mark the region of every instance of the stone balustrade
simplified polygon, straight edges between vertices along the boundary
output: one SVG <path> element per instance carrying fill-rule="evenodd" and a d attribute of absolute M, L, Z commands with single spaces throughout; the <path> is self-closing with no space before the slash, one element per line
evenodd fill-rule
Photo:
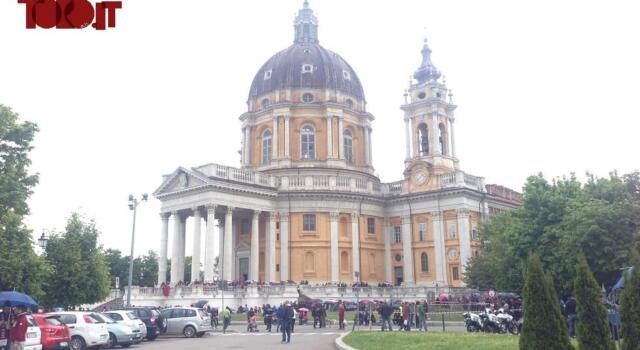
<path fill-rule="evenodd" d="M 394 196 L 407 193 L 405 181 L 400 181 L 389 183 L 382 183 L 369 178 L 340 175 L 294 175 L 274 176 L 252 171 L 224 166 L 216 164 L 208 164 L 193 169 L 213 179 L 220 179 L 254 185 L 264 186 L 283 191 L 314 191 L 318 190 L 341 191 L 386 196 Z M 439 188 L 467 188 L 484 192 L 484 179 L 459 171 L 437 176 L 436 183 Z"/>

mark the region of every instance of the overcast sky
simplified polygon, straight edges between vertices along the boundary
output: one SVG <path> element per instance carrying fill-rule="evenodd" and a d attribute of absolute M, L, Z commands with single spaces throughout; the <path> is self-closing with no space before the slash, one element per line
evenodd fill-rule
<path fill-rule="evenodd" d="M 32 213 L 27 222 L 36 237 L 44 230 L 61 230 L 70 212 L 79 211 L 98 222 L 104 246 L 129 251 L 132 215 L 127 206 L 127 194 L 151 193 L 161 184 L 161 176 L 180 166 L 191 167 L 211 162 L 238 167 L 241 136 L 239 117 L 246 109 L 246 99 L 253 76 L 269 57 L 293 43 L 293 15 L 302 5 L 302 0 L 255 1 L 157 0 L 125 0 L 117 18 L 117 28 L 100 32 L 89 28 L 82 30 L 25 30 L 25 7 L 14 0 L 0 0 L 0 103 L 10 106 L 24 119 L 36 122 L 41 130 L 36 137 L 31 170 L 40 174 L 40 182 L 29 202 Z M 612 169 L 623 173 L 638 169 L 640 110 L 638 98 L 640 75 L 638 1 L 459 1 L 401 0 L 395 1 L 311 0 L 311 5 L 320 19 L 320 44 L 342 55 L 356 71 L 364 86 L 369 111 L 375 115 L 372 139 L 374 164 L 382 181 L 389 182 L 402 179 L 404 153 L 404 122 L 400 106 L 409 77 L 419 65 L 423 36 L 428 36 L 435 65 L 445 74 L 456 104 L 456 149 L 464 171 L 519 190 L 527 176 L 539 172 L 552 176 L 589 171 L 605 177 Z M 138 213 L 136 255 L 159 247 L 160 221 L 158 200 L 140 205 Z"/>

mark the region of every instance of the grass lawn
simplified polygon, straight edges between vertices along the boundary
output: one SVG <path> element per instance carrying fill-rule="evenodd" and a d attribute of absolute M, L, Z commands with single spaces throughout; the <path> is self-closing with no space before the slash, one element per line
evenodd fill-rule
<path fill-rule="evenodd" d="M 345 343 L 357 349 L 375 350 L 376 349 L 396 349 L 411 350 L 415 349 L 444 350 L 517 350 L 519 337 L 502 334 L 448 333 L 425 333 L 413 332 L 409 333 L 399 332 L 353 332 L 344 338 Z"/>

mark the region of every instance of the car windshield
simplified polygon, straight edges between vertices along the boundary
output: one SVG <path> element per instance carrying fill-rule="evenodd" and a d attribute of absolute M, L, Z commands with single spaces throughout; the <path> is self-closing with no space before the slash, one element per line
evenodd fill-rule
<path fill-rule="evenodd" d="M 92 314 L 89 316 L 97 321 L 96 323 L 104 323 L 111 324 L 116 322 L 107 316 L 102 314 Z"/>
<path fill-rule="evenodd" d="M 129 319 L 134 320 L 138 319 L 133 313 L 129 312 L 127 312 L 126 315 L 127 315 Z"/>
<path fill-rule="evenodd" d="M 54 317 L 48 317 L 44 319 L 47 324 L 57 326 L 61 326 L 62 324 L 62 323 L 58 318 Z"/>

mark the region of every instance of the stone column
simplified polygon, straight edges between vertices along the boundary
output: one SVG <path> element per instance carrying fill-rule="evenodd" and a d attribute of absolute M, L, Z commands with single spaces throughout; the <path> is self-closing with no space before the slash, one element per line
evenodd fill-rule
<path fill-rule="evenodd" d="M 249 276 L 249 280 L 257 282 L 259 279 L 259 223 L 260 211 L 255 210 L 253 214 L 252 226 L 251 235 L 250 258 Z"/>
<path fill-rule="evenodd" d="M 245 158 L 245 165 L 250 165 L 251 163 L 251 129 L 249 125 L 245 126 L 245 137 L 244 135 L 245 141 L 245 148 L 244 152 Z"/>
<path fill-rule="evenodd" d="M 168 245 L 169 216 L 165 213 L 161 213 L 161 219 L 162 223 L 160 248 L 158 266 L 158 285 L 160 285 L 166 281 L 167 263 Z"/>
<path fill-rule="evenodd" d="M 280 250 L 281 254 L 280 265 L 280 269 L 281 281 L 285 281 L 285 282 L 289 280 L 289 213 L 280 213 Z"/>
<path fill-rule="evenodd" d="M 405 155 L 406 160 L 412 159 L 411 158 L 411 139 L 410 134 L 411 136 L 410 129 L 410 121 L 409 117 L 404 119 L 405 123 L 405 135 L 406 157 Z"/>
<path fill-rule="evenodd" d="M 359 230 L 359 226 L 358 224 L 359 216 L 356 212 L 351 214 L 352 228 L 352 247 L 353 267 L 352 267 L 354 282 L 358 282 L 358 278 L 356 276 L 356 272 L 360 273 L 360 246 L 359 237 L 360 239 Z"/>
<path fill-rule="evenodd" d="M 415 283 L 414 276 L 413 250 L 412 246 L 412 242 L 411 225 L 410 223 L 411 217 L 407 215 L 402 217 L 402 233 L 403 255 L 403 274 L 404 284 L 408 285 L 412 285 Z"/>
<path fill-rule="evenodd" d="M 338 249 L 338 222 L 339 212 L 330 212 L 330 233 L 331 245 L 330 249 L 331 255 L 330 261 L 331 281 L 335 283 L 340 282 L 339 269 L 339 265 L 340 263 Z"/>
<path fill-rule="evenodd" d="M 173 225 L 172 252 L 171 265 L 170 282 L 173 286 L 180 280 L 179 275 L 179 266 L 180 234 L 180 222 L 179 213 L 175 210 L 172 214 Z"/>
<path fill-rule="evenodd" d="M 451 156 L 456 159 L 455 137 L 454 139 L 454 121 L 453 119 L 449 119 L 449 129 L 451 145 Z"/>
<path fill-rule="evenodd" d="M 436 269 L 436 282 L 440 284 L 441 286 L 447 284 L 447 263 L 444 250 L 444 235 L 442 221 L 442 212 L 432 212 L 431 214 L 433 222 L 433 233 L 435 253 Z"/>
<path fill-rule="evenodd" d="M 232 256 L 233 229 L 232 222 L 233 208 L 228 206 L 225 219 L 224 240 L 223 267 L 223 279 L 228 281 L 232 281 L 232 262 L 233 254 Z"/>
<path fill-rule="evenodd" d="M 201 249 L 201 214 L 199 208 L 195 207 L 197 208 L 193 208 L 194 229 L 193 238 L 192 266 L 191 267 L 191 282 L 198 281 L 200 278 Z"/>
<path fill-rule="evenodd" d="M 218 247 L 218 278 L 221 279 L 225 276 L 223 276 L 223 271 L 222 267 L 224 259 L 224 247 L 225 225 L 225 217 L 222 217 L 219 221 L 218 229 L 219 231 L 218 240 L 219 238 Z"/>
<path fill-rule="evenodd" d="M 285 149 L 284 152 L 285 159 L 290 159 L 290 115 L 285 115 L 284 118 L 285 135 L 284 136 L 284 145 Z"/>
<path fill-rule="evenodd" d="M 434 155 L 441 155 L 442 153 L 442 149 L 440 148 L 439 139 L 439 127 L 437 111 L 437 107 L 434 105 L 432 108 L 432 134 Z"/>
<path fill-rule="evenodd" d="M 179 238 L 180 242 L 178 255 L 179 257 L 179 266 L 178 264 L 179 272 L 179 280 L 185 282 L 185 261 L 186 239 L 186 217 L 182 218 L 181 216 L 179 226 L 180 228 L 179 233 L 180 231 Z"/>
<path fill-rule="evenodd" d="M 464 273 L 465 266 L 468 260 L 471 256 L 470 236 L 469 223 L 469 210 L 465 208 L 462 208 L 457 210 L 457 219 L 459 231 L 458 234 L 459 234 L 460 256 L 460 274 Z"/>
<path fill-rule="evenodd" d="M 214 252 L 216 237 L 215 213 L 216 205 L 208 205 L 207 208 L 207 212 L 205 244 L 204 274 L 204 282 L 212 282 L 214 279 L 214 274 L 215 256 Z"/>
<path fill-rule="evenodd" d="M 267 251 L 265 255 L 265 282 L 276 282 L 276 216 L 276 212 L 270 212 L 269 215 L 269 228 L 268 228 L 266 244 Z"/>
<path fill-rule="evenodd" d="M 329 159 L 333 158 L 333 146 L 332 125 L 332 116 L 328 116 L 326 117 L 327 131 L 327 158 Z"/>
<path fill-rule="evenodd" d="M 344 138 L 343 134 L 344 130 L 343 129 L 344 124 L 343 126 L 344 117 L 342 116 L 338 116 L 338 128 L 339 148 L 339 158 L 341 159 L 345 159 L 344 150 Z"/>
<path fill-rule="evenodd" d="M 278 116 L 274 116 L 273 119 L 272 141 L 272 159 L 274 160 L 278 159 Z"/>
<path fill-rule="evenodd" d="M 385 281 L 388 283 L 392 283 L 393 278 L 392 273 L 391 248 L 391 241 L 392 229 L 389 218 L 384 218 L 384 233 L 383 231 L 384 238 L 384 255 L 385 277 Z"/>
<path fill-rule="evenodd" d="M 370 148 L 369 150 L 370 144 L 370 139 L 369 141 L 370 136 L 369 134 L 370 130 L 369 130 L 368 126 L 364 126 L 364 145 L 365 161 L 365 165 L 369 165 L 370 163 Z"/>
<path fill-rule="evenodd" d="M 368 165 L 372 166 L 373 165 L 372 158 L 372 139 L 371 132 L 372 134 L 372 129 L 369 125 L 368 130 L 368 148 L 369 152 L 368 159 Z"/>

